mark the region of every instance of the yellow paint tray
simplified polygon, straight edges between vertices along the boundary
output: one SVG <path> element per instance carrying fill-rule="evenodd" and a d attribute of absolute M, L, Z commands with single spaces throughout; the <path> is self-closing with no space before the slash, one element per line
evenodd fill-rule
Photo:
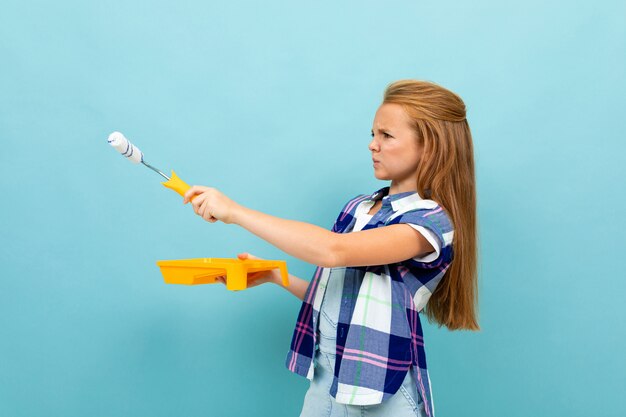
<path fill-rule="evenodd" d="M 247 288 L 247 278 L 250 273 L 280 269 L 283 285 L 288 287 L 289 283 L 286 262 L 277 260 L 245 260 L 229 258 L 193 258 L 195 259 L 172 260 L 162 260 L 157 262 L 166 283 L 171 284 L 196 285 L 216 283 L 216 276 L 226 276 L 226 289 L 231 290 L 242 290 Z"/>

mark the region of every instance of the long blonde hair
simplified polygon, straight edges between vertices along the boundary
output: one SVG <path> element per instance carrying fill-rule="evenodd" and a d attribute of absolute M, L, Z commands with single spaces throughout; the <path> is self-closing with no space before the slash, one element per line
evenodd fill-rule
<path fill-rule="evenodd" d="M 480 330 L 477 319 L 478 299 L 477 277 L 478 247 L 475 178 L 472 135 L 466 118 L 466 106 L 458 95 L 432 82 L 413 80 L 400 80 L 387 85 L 382 102 L 400 104 L 412 121 L 418 143 L 423 151 L 417 174 L 417 189 L 419 194 L 437 202 L 451 218 L 454 227 L 453 246 L 454 259 L 424 309 L 429 322 L 435 322 L 452 330 Z"/>

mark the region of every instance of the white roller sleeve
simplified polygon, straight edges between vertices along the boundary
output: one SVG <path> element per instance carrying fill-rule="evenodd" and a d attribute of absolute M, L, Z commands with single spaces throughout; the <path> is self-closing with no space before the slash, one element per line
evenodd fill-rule
<path fill-rule="evenodd" d="M 134 145 L 129 141 L 125 137 L 122 133 L 118 132 L 114 132 L 109 135 L 108 139 L 108 143 L 124 156 L 126 156 L 131 162 L 135 163 L 139 163 L 143 161 L 143 153 Z"/>

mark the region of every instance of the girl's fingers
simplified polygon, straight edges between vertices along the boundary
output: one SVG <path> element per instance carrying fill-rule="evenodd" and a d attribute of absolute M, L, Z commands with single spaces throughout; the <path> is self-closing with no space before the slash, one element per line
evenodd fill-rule
<path fill-rule="evenodd" d="M 248 280 L 254 280 L 262 274 L 262 272 L 256 272 L 248 275 Z"/>
<path fill-rule="evenodd" d="M 249 253 L 241 253 L 237 256 L 241 259 L 247 259 L 258 260 L 262 260 L 262 259 L 256 256 Z"/>
<path fill-rule="evenodd" d="M 204 190 L 199 188 L 193 193 L 192 194 L 192 198 L 195 194 L 196 196 L 191 203 L 196 209 L 200 207 L 204 202 L 208 201 L 208 194 L 204 192 L 206 191 Z"/>
<path fill-rule="evenodd" d="M 205 201 L 206 200 L 202 194 L 199 194 L 191 203 L 195 213 L 198 214 L 199 214 L 199 210 L 201 206 Z"/>
<path fill-rule="evenodd" d="M 196 212 L 199 215 L 207 221 L 211 223 L 215 223 L 218 219 L 212 216 L 209 210 L 208 199 L 206 198 L 205 197 L 200 206 Z"/>
<path fill-rule="evenodd" d="M 185 204 L 190 201 L 191 198 L 196 195 L 202 193 L 202 190 L 198 189 L 198 187 L 196 186 L 191 186 L 190 189 L 185 192 L 183 199 L 184 204 Z"/>
<path fill-rule="evenodd" d="M 250 288 L 258 286 L 264 283 L 262 279 L 255 279 L 253 280 L 249 280 L 247 284 L 247 287 Z"/>
<path fill-rule="evenodd" d="M 202 217 L 204 217 L 204 212 L 206 208 L 206 200 L 203 200 L 201 205 L 199 207 L 197 213 L 199 215 Z"/>
<path fill-rule="evenodd" d="M 205 199 L 202 204 L 199 210 L 198 209 L 198 214 L 207 221 L 211 223 L 215 223 L 218 219 L 212 216 L 209 210 L 208 203 L 208 199 Z"/>

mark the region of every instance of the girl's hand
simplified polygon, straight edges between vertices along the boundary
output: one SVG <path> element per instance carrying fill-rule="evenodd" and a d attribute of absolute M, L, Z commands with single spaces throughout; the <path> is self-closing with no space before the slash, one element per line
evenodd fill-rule
<path fill-rule="evenodd" d="M 257 286 L 266 283 L 272 283 L 276 284 L 282 281 L 279 274 L 279 270 L 275 269 L 275 270 L 257 272 L 248 274 L 247 281 L 248 279 L 247 287 L 249 288 Z M 263 259 L 248 253 L 238 253 L 238 259 L 246 259 L 261 260 Z M 226 285 L 225 276 L 219 276 L 215 278 L 219 282 Z"/>
<path fill-rule="evenodd" d="M 197 196 L 191 203 L 196 214 L 200 215 L 204 219 L 210 223 L 214 223 L 219 220 L 227 224 L 233 223 L 235 213 L 241 206 L 226 196 L 215 188 L 194 185 L 184 194 L 183 203 L 187 204 L 193 196 Z"/>

